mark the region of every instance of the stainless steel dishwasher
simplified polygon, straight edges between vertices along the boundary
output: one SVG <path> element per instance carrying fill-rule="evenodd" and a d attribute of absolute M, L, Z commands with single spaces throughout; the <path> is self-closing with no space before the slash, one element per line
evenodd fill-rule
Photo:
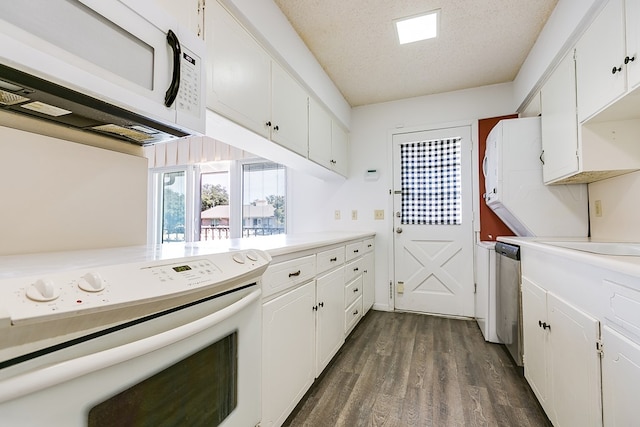
<path fill-rule="evenodd" d="M 496 259 L 497 302 L 496 307 L 496 333 L 505 345 L 518 366 L 523 367 L 523 345 L 522 322 L 521 285 L 520 247 L 502 242 L 497 242 L 495 247 Z"/>

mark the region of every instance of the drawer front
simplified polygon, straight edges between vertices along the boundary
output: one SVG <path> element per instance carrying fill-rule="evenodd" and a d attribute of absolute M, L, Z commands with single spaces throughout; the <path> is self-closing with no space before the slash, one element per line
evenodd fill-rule
<path fill-rule="evenodd" d="M 357 324 L 359 320 L 362 316 L 362 297 L 360 297 L 350 305 L 345 311 L 345 333 L 347 333 Z"/>
<path fill-rule="evenodd" d="M 317 253 L 317 273 L 319 274 L 341 265 L 345 262 L 345 247 L 341 245 L 341 247 Z"/>
<path fill-rule="evenodd" d="M 345 266 L 345 283 L 348 283 L 355 278 L 362 274 L 364 265 L 363 264 L 363 260 L 364 259 L 360 258 L 356 260 L 349 263 Z"/>
<path fill-rule="evenodd" d="M 365 253 L 372 252 L 374 249 L 374 238 L 368 238 L 370 239 L 366 239 L 363 243 L 363 252 Z"/>
<path fill-rule="evenodd" d="M 263 298 L 264 298 L 314 278 L 316 271 L 316 255 L 309 255 L 309 256 L 298 258 L 288 261 L 275 264 L 268 267 L 263 276 L 262 284 L 263 290 Z"/>
<path fill-rule="evenodd" d="M 364 277 L 360 276 L 348 283 L 345 287 L 345 307 L 347 307 L 353 303 L 356 299 L 362 295 L 363 287 L 363 278 Z"/>
<path fill-rule="evenodd" d="M 357 243 L 353 243 L 346 245 L 346 260 L 348 261 L 358 257 L 362 255 L 363 253 L 363 242 L 355 242 Z"/>

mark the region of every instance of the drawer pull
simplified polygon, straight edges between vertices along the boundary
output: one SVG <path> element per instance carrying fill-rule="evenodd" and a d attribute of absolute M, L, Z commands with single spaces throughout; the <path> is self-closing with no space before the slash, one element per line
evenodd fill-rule
<path fill-rule="evenodd" d="M 359 315 L 357 314 L 359 313 L 357 309 L 353 312 L 354 317 L 355 315 Z"/>
<path fill-rule="evenodd" d="M 293 273 L 289 273 L 289 277 L 295 277 L 300 275 L 301 273 L 301 271 L 299 270 Z"/>
<path fill-rule="evenodd" d="M 357 249 L 353 250 L 353 253 L 358 253 L 359 251 L 360 250 Z"/>
<path fill-rule="evenodd" d="M 324 307 L 324 303 L 322 302 L 321 301 L 318 305 L 321 307 Z"/>
<path fill-rule="evenodd" d="M 335 258 L 332 258 L 331 257 L 330 262 L 336 262 L 337 261 L 337 257 L 333 257 Z"/>
<path fill-rule="evenodd" d="M 368 244 L 367 246 L 368 248 L 372 247 L 372 244 Z"/>
<path fill-rule="evenodd" d="M 360 289 L 356 288 L 352 291 L 355 293 L 359 291 L 359 290 Z"/>
<path fill-rule="evenodd" d="M 359 268 L 357 267 L 352 270 L 355 272 L 359 271 Z"/>

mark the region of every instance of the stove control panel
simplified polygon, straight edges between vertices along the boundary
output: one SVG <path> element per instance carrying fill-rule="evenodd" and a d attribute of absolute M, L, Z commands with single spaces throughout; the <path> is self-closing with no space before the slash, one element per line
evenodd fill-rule
<path fill-rule="evenodd" d="M 122 307 L 135 306 L 187 295 L 191 293 L 207 291 L 207 295 L 213 295 L 258 281 L 272 258 L 267 253 L 259 250 L 248 250 L 133 263 L 128 263 L 53 273 L 44 275 L 4 279 L 0 280 L 0 310 L 8 314 L 13 325 L 41 322 L 46 320 L 106 311 Z"/>

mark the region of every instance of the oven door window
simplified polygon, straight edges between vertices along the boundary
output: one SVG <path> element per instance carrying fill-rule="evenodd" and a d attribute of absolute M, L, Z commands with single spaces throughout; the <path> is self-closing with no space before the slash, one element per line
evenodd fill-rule
<path fill-rule="evenodd" d="M 219 426 L 237 406 L 237 345 L 237 331 L 218 341 L 141 382 L 93 407 L 88 414 L 88 426 L 155 426 L 196 425 Z"/>

